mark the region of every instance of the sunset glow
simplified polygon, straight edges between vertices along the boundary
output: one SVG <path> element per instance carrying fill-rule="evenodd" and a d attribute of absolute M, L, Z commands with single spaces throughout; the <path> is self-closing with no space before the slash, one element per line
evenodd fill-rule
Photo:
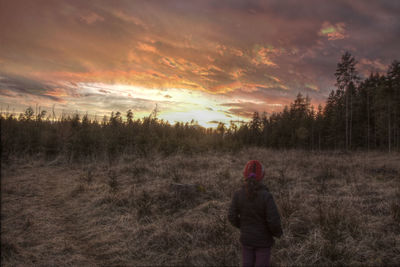
<path fill-rule="evenodd" d="M 337 63 L 344 51 L 349 51 L 357 58 L 360 75 L 368 75 L 372 71 L 384 71 L 393 59 L 399 58 L 399 4 L 395 1 L 322 1 L 251 1 L 245 0 L 223 1 L 79 1 L 75 0 L 46 1 L 5 1 L 0 2 L 0 103 L 3 108 L 20 112 L 29 106 L 37 105 L 47 109 L 54 107 L 57 113 L 78 111 L 96 116 L 109 115 L 111 111 L 119 111 L 123 114 L 131 108 L 136 118 L 148 116 L 157 104 L 159 118 L 173 123 L 177 121 L 189 122 L 193 119 L 203 126 L 213 127 L 217 121 L 228 123 L 233 120 L 248 120 L 254 111 L 270 113 L 281 110 L 292 101 L 299 92 L 310 96 L 313 104 L 323 103 L 335 84 L 334 74 Z"/>

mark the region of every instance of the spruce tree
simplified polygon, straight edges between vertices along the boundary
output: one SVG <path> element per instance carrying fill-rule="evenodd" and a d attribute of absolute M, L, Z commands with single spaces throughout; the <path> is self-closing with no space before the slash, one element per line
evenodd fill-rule
<path fill-rule="evenodd" d="M 353 103 L 353 98 L 355 91 L 356 86 L 359 80 L 358 74 L 355 67 L 356 63 L 357 63 L 354 57 L 347 51 L 342 57 L 340 62 L 338 63 L 337 68 L 335 73 L 336 79 L 336 85 L 339 91 L 343 91 L 342 92 L 345 98 L 345 147 L 347 151 L 351 147 L 352 133 L 352 121 L 353 109 L 352 111 Z"/>

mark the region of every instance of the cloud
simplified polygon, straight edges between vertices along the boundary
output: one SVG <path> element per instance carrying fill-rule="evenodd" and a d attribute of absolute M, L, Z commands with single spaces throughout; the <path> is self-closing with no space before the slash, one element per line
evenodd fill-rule
<path fill-rule="evenodd" d="M 56 93 L 62 90 L 53 85 L 51 85 L 35 80 L 21 76 L 15 75 L 0 74 L 1 79 L 0 80 L 0 94 L 8 96 L 15 96 L 19 94 L 26 94 L 33 95 L 38 97 L 47 98 L 54 101 L 62 101 L 62 98 Z M 10 94 L 11 91 L 15 94 Z"/>
<path fill-rule="evenodd" d="M 137 16 L 131 15 L 128 14 L 121 10 L 118 10 L 112 9 L 111 14 L 117 18 L 122 20 L 122 21 L 135 24 L 136 26 L 140 26 L 146 29 L 147 29 L 147 27 L 145 23 L 139 18 Z"/>
<path fill-rule="evenodd" d="M 108 94 L 110 93 L 110 91 L 103 89 L 99 89 L 100 94 L 101 93 Z"/>
<path fill-rule="evenodd" d="M 334 74 L 336 65 L 344 51 L 350 51 L 359 61 L 357 67 L 362 74 L 370 70 L 381 71 L 394 59 L 399 59 L 400 23 L 397 18 L 400 11 L 400 6 L 394 1 L 371 1 L 367 4 L 348 0 L 322 2 L 318 0 L 297 1 L 291 0 L 255 1 L 251 0 L 163 1 L 86 1 L 70 0 L 46 1 L 38 3 L 9 1 L 0 8 L 0 72 L 8 75 L 0 81 L 2 95 L 13 98 L 14 102 L 26 95 L 26 100 L 35 97 L 35 101 L 63 101 L 72 107 L 79 107 L 73 101 L 97 100 L 112 95 L 114 105 L 119 105 L 115 93 L 108 86 L 129 86 L 164 90 L 159 98 L 174 102 L 178 96 L 168 91 L 178 89 L 204 93 L 209 97 L 226 97 L 229 104 L 233 98 L 247 102 L 263 101 L 267 110 L 277 110 L 279 106 L 269 106 L 273 104 L 287 105 L 299 92 L 308 93 L 317 103 L 325 99 L 334 85 Z M 245 115 L 245 109 L 254 107 L 250 105 L 232 106 L 232 112 Z M 81 84 L 100 84 L 93 92 L 83 90 Z M 101 100 L 100 104 L 110 108 L 106 101 Z"/>
<path fill-rule="evenodd" d="M 257 65 L 262 64 L 273 67 L 278 67 L 278 65 L 272 61 L 271 57 L 274 56 L 281 54 L 280 50 L 275 48 L 272 46 L 267 47 L 263 47 L 258 45 L 256 45 L 253 49 L 255 56 L 252 60 L 253 63 Z"/>
<path fill-rule="evenodd" d="M 156 47 L 150 45 L 145 43 L 139 42 L 137 48 L 142 51 L 154 53 L 157 53 L 157 51 Z"/>
<path fill-rule="evenodd" d="M 93 12 L 88 13 L 90 14 L 82 15 L 80 18 L 81 20 L 90 25 L 91 24 L 96 23 L 94 22 L 99 22 L 104 21 L 104 18 L 101 16 Z"/>
<path fill-rule="evenodd" d="M 364 58 L 360 59 L 357 65 L 357 66 L 360 70 L 361 74 L 365 75 L 364 76 L 364 77 L 368 77 L 372 72 L 384 73 L 387 71 L 388 67 L 388 65 L 383 64 L 380 59 L 378 59 L 372 60 L 367 58 Z"/>
<path fill-rule="evenodd" d="M 343 39 L 348 37 L 345 30 L 345 24 L 341 22 L 333 25 L 329 22 L 325 21 L 322 25 L 322 26 L 318 34 L 321 36 L 325 36 L 330 40 L 336 40 Z"/>
<path fill-rule="evenodd" d="M 229 102 L 221 104 L 221 106 L 228 107 L 227 114 L 234 118 L 239 116 L 242 117 L 246 118 L 250 118 L 253 116 L 254 112 L 258 112 L 260 114 L 264 112 L 270 113 L 275 112 L 281 109 L 282 109 L 283 105 L 279 103 L 268 103 L 261 101 L 239 101 L 235 102 Z"/>

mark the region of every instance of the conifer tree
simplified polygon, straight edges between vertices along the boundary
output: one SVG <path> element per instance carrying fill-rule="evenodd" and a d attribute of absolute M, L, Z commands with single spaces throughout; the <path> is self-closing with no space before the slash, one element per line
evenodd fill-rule
<path fill-rule="evenodd" d="M 388 140 L 388 148 L 391 152 L 391 147 L 392 139 L 395 146 L 399 151 L 400 141 L 400 62 L 395 59 L 389 67 L 387 75 L 387 82 L 389 98 L 388 99 L 388 105 L 391 111 L 389 113 L 388 131 L 389 135 Z M 389 134 L 393 131 L 393 135 Z"/>
<path fill-rule="evenodd" d="M 355 67 L 356 63 L 357 63 L 354 57 L 347 51 L 342 57 L 340 62 L 338 63 L 337 68 L 335 73 L 336 79 L 336 85 L 339 91 L 344 95 L 345 99 L 345 144 L 346 151 L 351 148 L 352 132 L 353 99 L 355 91 L 356 85 L 359 80 L 358 74 Z"/>

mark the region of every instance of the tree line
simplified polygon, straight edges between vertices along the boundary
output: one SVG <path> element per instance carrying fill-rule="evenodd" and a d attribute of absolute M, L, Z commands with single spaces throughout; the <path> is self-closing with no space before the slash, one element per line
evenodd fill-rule
<path fill-rule="evenodd" d="M 374 73 L 362 81 L 356 69 L 356 59 L 346 51 L 337 66 L 336 73 L 336 90 L 332 90 L 323 108 L 320 104 L 316 110 L 310 103 L 311 99 L 299 93 L 294 101 L 280 112 L 269 114 L 255 112 L 249 122 L 238 125 L 233 122 L 228 126 L 220 122 L 215 129 L 201 127 L 196 122 L 184 123 L 178 122 L 174 124 L 157 119 L 157 108 L 147 117 L 136 120 L 132 111 L 128 109 L 123 120 L 121 112 L 112 112 L 110 117 L 105 117 L 100 121 L 90 119 L 88 115 L 63 115 L 55 121 L 45 110 L 35 112 L 30 106 L 17 117 L 12 114 L 1 114 L 1 131 L 2 159 L 6 160 L 13 156 L 40 154 L 50 159 L 62 154 L 70 161 L 85 159 L 107 159 L 112 161 L 122 154 L 135 154 L 146 155 L 151 152 L 158 151 L 167 155 L 178 152 L 195 153 L 210 150 L 220 150 L 233 151 L 249 145 L 283 149 L 297 148 L 311 150 L 324 150 L 331 149 L 338 150 L 375 149 L 400 152 L 400 61 L 393 61 L 385 75 Z"/>
<path fill-rule="evenodd" d="M 393 61 L 389 67 L 386 74 L 373 73 L 362 81 L 356 69 L 356 59 L 347 51 L 342 57 L 335 72 L 337 89 L 331 91 L 324 107 L 319 105 L 316 111 L 310 103 L 310 99 L 299 94 L 290 106 L 286 106 L 282 112 L 273 114 L 268 117 L 264 114 L 260 115 L 256 112 L 247 126 L 251 136 L 247 137 L 248 143 L 278 148 L 299 148 L 315 150 L 328 149 L 354 150 L 359 149 L 367 150 L 374 149 L 391 151 L 393 150 L 400 151 L 400 61 Z"/>

